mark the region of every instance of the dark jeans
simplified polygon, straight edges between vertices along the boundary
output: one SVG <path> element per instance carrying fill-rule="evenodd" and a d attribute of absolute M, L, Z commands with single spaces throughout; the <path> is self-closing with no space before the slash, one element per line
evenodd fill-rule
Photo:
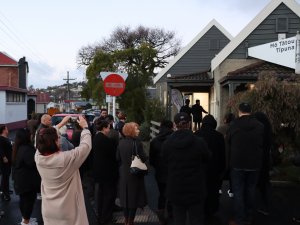
<path fill-rule="evenodd" d="M 166 203 L 166 195 L 165 197 L 166 184 L 158 181 L 157 182 L 158 187 L 159 191 L 158 204 L 158 210 L 163 209 L 165 209 Z"/>
<path fill-rule="evenodd" d="M 195 131 L 200 129 L 201 125 L 201 121 L 197 122 L 194 122 L 194 127 Z"/>
<path fill-rule="evenodd" d="M 2 174 L 1 185 L 1 189 L 4 195 L 9 196 L 9 179 L 11 171 L 11 165 L 7 163 L 1 163 L 1 170 Z"/>
<path fill-rule="evenodd" d="M 232 188 L 234 195 L 234 200 L 233 198 L 234 206 L 234 216 L 235 222 L 239 225 L 243 224 L 246 221 L 252 220 L 255 202 L 255 196 L 257 181 L 258 181 L 259 171 L 257 170 L 244 170 L 233 168 L 231 171 L 231 176 Z"/>
<path fill-rule="evenodd" d="M 26 192 L 19 195 L 20 199 L 19 205 L 22 216 L 25 219 L 30 219 L 33 209 L 37 194 L 35 193 L 37 192 Z"/>
<path fill-rule="evenodd" d="M 125 208 L 123 209 L 124 217 L 126 218 L 133 221 L 135 217 L 137 209 L 135 208 Z"/>
<path fill-rule="evenodd" d="M 112 220 L 113 210 L 115 205 L 116 193 L 117 182 L 106 182 L 102 183 L 99 183 L 98 186 L 97 201 L 99 222 L 102 223 L 106 223 Z"/>
<path fill-rule="evenodd" d="M 185 205 L 172 204 L 173 212 L 173 216 L 175 223 L 175 225 L 185 225 L 186 223 L 187 216 L 188 216 L 190 224 L 191 225 L 203 225 L 204 223 L 204 208 L 203 204 L 205 203 L 197 203 L 199 204 Z"/>

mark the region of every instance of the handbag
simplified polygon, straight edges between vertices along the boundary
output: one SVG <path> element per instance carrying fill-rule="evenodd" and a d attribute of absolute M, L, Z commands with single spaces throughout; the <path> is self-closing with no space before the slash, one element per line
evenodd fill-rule
<path fill-rule="evenodd" d="M 134 141 L 133 145 L 132 156 L 132 161 L 130 167 L 130 173 L 136 175 L 146 175 L 148 173 L 148 169 L 145 163 L 143 162 L 142 161 L 139 156 L 137 150 L 136 142 Z"/>

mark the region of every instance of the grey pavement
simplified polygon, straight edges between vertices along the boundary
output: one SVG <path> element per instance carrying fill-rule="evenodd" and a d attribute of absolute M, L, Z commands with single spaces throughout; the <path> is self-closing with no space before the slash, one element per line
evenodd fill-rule
<path fill-rule="evenodd" d="M 266 216 L 256 212 L 253 225 L 289 225 L 298 224 L 292 221 L 292 216 L 300 216 L 300 185 L 281 183 L 273 183 L 272 197 L 270 215 Z M 159 224 L 156 216 L 154 212 L 156 207 L 158 193 L 152 171 L 146 178 L 146 185 L 148 197 L 148 206 L 143 210 L 138 211 L 135 223 L 137 225 L 147 224 L 150 225 L 157 225 Z M 18 206 L 19 197 L 12 193 L 10 202 L 0 201 L 0 208 L 4 209 L 5 215 L 0 221 L 0 225 L 15 225 L 21 222 L 21 215 Z M 223 225 L 227 224 L 232 214 L 232 198 L 229 198 L 227 194 L 222 194 L 220 200 L 220 209 L 214 218 L 206 223 L 206 225 Z M 93 205 L 86 195 L 86 206 L 90 225 L 98 225 Z M 35 206 L 32 217 L 38 218 L 38 224 L 43 224 L 41 214 L 41 200 L 37 200 Z M 123 219 L 122 212 L 116 212 L 114 216 L 116 220 L 115 224 L 123 224 Z M 223 193 L 227 193 L 227 183 L 225 182 L 223 186 Z M 173 224 L 172 220 L 169 225 Z"/>

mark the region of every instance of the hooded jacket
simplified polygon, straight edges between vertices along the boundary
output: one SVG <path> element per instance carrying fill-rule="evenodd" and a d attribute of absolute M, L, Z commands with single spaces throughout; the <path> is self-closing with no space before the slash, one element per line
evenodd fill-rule
<path fill-rule="evenodd" d="M 162 155 L 162 146 L 164 142 L 173 132 L 173 130 L 172 129 L 164 128 L 162 129 L 161 129 L 158 135 L 150 142 L 149 159 L 150 163 L 155 169 L 156 175 L 155 173 L 157 180 L 158 180 L 163 183 L 166 183 L 166 171 L 167 169 L 163 160 Z"/>
<path fill-rule="evenodd" d="M 263 136 L 264 126 L 256 119 L 250 115 L 243 115 L 235 120 L 231 123 L 226 137 L 228 141 L 230 154 L 230 164 L 231 168 L 241 169 L 248 170 L 256 170 L 261 169 L 263 152 L 262 153 L 263 143 Z"/>
<path fill-rule="evenodd" d="M 194 135 L 190 129 L 181 129 L 174 132 L 164 143 L 162 147 L 164 161 L 167 167 L 167 181 L 166 196 L 173 204 L 190 205 L 202 202 L 206 196 L 205 173 L 206 164 L 211 155 L 204 140 Z"/>

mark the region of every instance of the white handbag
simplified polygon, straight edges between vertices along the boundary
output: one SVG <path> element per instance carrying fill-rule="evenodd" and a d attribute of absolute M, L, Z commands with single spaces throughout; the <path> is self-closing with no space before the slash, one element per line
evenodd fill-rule
<path fill-rule="evenodd" d="M 130 173 L 132 174 L 139 175 L 143 175 L 147 174 L 148 170 L 147 166 L 146 165 L 140 158 L 137 151 L 137 147 L 135 142 L 134 140 L 134 144 L 132 154 L 132 160 L 130 168 Z"/>

